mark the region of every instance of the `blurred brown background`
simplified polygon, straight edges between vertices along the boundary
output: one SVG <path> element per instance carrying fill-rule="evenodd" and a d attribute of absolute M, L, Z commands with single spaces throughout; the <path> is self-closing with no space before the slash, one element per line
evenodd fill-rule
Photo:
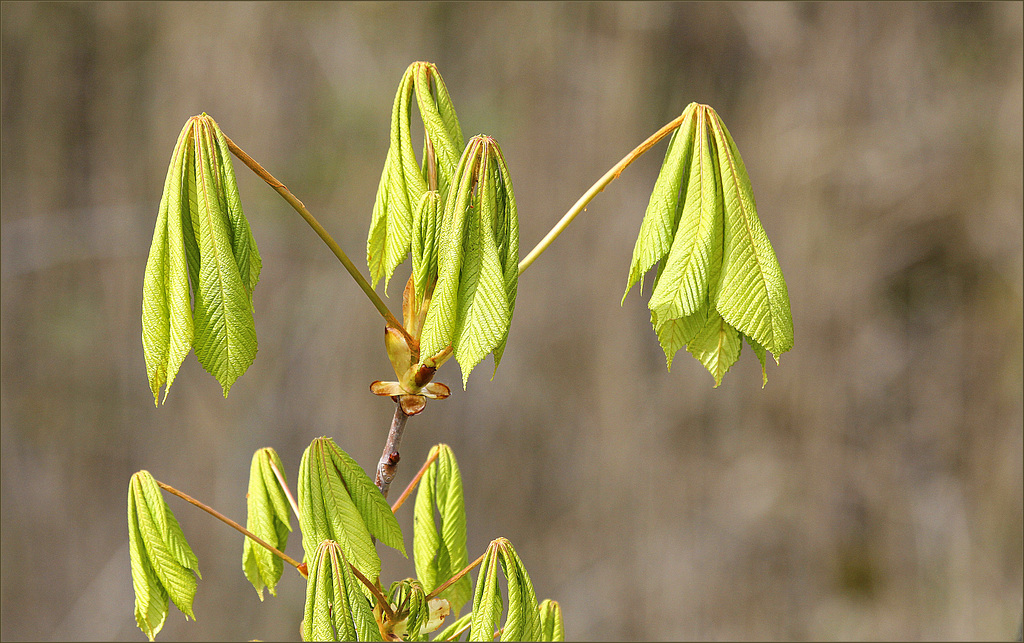
<path fill-rule="evenodd" d="M 452 444 L 463 470 L 473 557 L 498 535 L 512 540 L 530 571 L 539 596 L 561 601 L 570 639 L 1006 639 L 1017 633 L 1022 601 L 1022 4 L 601 4 L 3 3 L 2 28 L 2 639 L 142 639 L 133 618 L 125 517 L 127 479 L 141 467 L 243 521 L 249 457 L 260 446 L 276 447 L 294 479 L 302 451 L 315 436 L 330 435 L 370 470 L 380 455 L 393 404 L 368 392 L 369 381 L 390 378 L 378 316 L 326 248 L 278 196 L 239 164 L 240 190 L 265 263 L 255 298 L 260 354 L 227 398 L 190 355 L 164 407 L 153 408 L 140 341 L 141 283 L 162 184 L 176 135 L 187 117 L 203 111 L 300 197 L 364 269 L 365 233 L 387 145 L 391 103 L 402 72 L 415 59 L 438 63 L 467 134 L 488 133 L 500 140 L 515 182 L 524 255 L 586 188 L 629 150 L 695 100 L 713 105 L 729 126 L 749 168 L 761 216 L 788 281 L 797 342 L 761 390 L 760 367 L 748 348 L 718 390 L 698 363 L 682 351 L 670 374 L 636 291 L 620 306 L 632 247 L 664 150 L 664 142 L 624 173 L 523 277 L 508 350 L 494 379 L 487 359 L 462 390 L 409 423 L 397 487 L 403 488 L 436 441 Z M 173 608 L 161 639 L 297 639 L 304 584 L 287 569 L 277 596 L 261 604 L 240 570 L 241 537 L 203 513 L 169 498 L 201 562 L 195 624 Z M 413 575 L 411 561 L 385 555 L 385 581 Z M 437 378 L 456 387 L 461 377 L 454 361 Z M 411 505 L 399 515 L 411 543 Z M 390 286 L 395 311 L 404 277 Z M 301 552 L 297 531 L 288 551 Z"/>

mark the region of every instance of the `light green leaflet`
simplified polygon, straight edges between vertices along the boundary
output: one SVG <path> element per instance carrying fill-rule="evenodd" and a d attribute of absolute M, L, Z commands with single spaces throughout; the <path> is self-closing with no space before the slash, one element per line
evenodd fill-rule
<path fill-rule="evenodd" d="M 247 529 L 261 539 L 281 551 L 285 550 L 291 529 L 288 500 L 281 483 L 274 472 L 274 466 L 284 478 L 284 469 L 279 456 L 272 448 L 262 448 L 254 453 L 251 464 L 247 500 Z M 264 587 L 268 588 L 271 594 L 276 596 L 276 585 L 283 572 L 283 561 L 271 552 L 247 537 L 243 537 L 243 571 L 256 590 L 262 602 Z"/>
<path fill-rule="evenodd" d="M 539 641 L 542 632 L 540 616 L 535 592 L 526 570 L 510 542 L 502 537 L 490 543 L 481 564 L 474 597 L 469 641 L 492 641 L 499 626 L 503 605 L 498 578 L 499 565 L 507 582 L 508 600 L 508 610 L 505 621 L 501 628 L 500 641 Z"/>
<path fill-rule="evenodd" d="M 762 365 L 764 383 L 768 382 L 765 367 L 766 350 L 776 358 L 793 347 L 793 326 L 787 289 L 777 258 L 757 216 L 751 184 L 736 145 L 718 114 L 709 106 L 692 103 L 683 112 L 681 125 L 673 135 L 635 245 L 626 293 L 655 264 L 660 262 L 649 304 L 653 326 L 671 369 L 674 354 L 684 346 L 713 374 L 716 388 L 739 356 L 743 337 L 750 343 Z"/>
<path fill-rule="evenodd" d="M 356 462 L 344 452 L 329 438 L 316 438 L 304 453 L 300 464 L 299 489 L 300 525 L 306 560 L 311 560 L 318 546 L 325 540 L 336 541 L 345 553 L 346 558 L 368 578 L 374 580 L 380 576 L 380 561 L 373 543 L 372 536 L 406 556 L 401 530 L 389 506 L 377 487 Z"/>
<path fill-rule="evenodd" d="M 496 141 L 489 136 L 475 136 L 469 142 L 456 169 L 441 226 L 437 281 L 423 327 L 421 339 L 421 356 L 425 358 L 435 355 L 451 345 L 462 371 L 464 387 L 473 368 L 489 353 L 493 352 L 496 371 L 506 343 L 516 300 L 518 279 L 518 221 L 512 183 L 504 158 Z"/>
<path fill-rule="evenodd" d="M 142 470 L 131 476 L 128 492 L 128 522 L 131 570 L 135 595 L 135 615 L 138 626 L 151 641 L 162 628 L 168 613 L 170 599 L 188 617 L 195 618 L 192 606 L 197 587 L 198 561 L 187 542 L 173 513 L 163 499 L 159 486 L 148 471 Z"/>
<path fill-rule="evenodd" d="M 440 193 L 434 190 L 425 191 L 419 202 L 414 214 L 411 245 L 412 251 L 412 272 L 416 305 L 412 309 L 418 310 L 429 285 L 436 283 L 437 275 L 438 249 L 437 245 L 438 225 L 442 215 Z"/>
<path fill-rule="evenodd" d="M 413 236 L 414 212 L 420 203 L 423 193 L 430 189 L 438 190 L 442 202 L 446 195 L 464 143 L 461 129 L 447 89 L 436 67 L 432 63 L 416 62 L 408 67 L 399 85 L 392 113 L 390 143 L 373 209 L 367 243 L 367 260 L 373 285 L 384 277 L 385 289 L 397 266 L 403 262 L 410 249 Z M 419 110 L 425 130 L 425 149 L 423 166 L 417 163 L 410 133 L 413 97 Z M 436 164 L 436 176 L 431 177 L 428 168 L 426 150 L 432 149 Z"/>
<path fill-rule="evenodd" d="M 540 641 L 546 641 L 557 642 L 565 640 L 562 612 L 559 603 L 550 599 L 546 599 L 539 604 L 539 609 L 541 624 L 541 634 L 539 638 Z"/>
<path fill-rule="evenodd" d="M 162 385 L 166 395 L 188 351 L 193 348 L 202 366 L 219 380 L 226 397 L 234 381 L 251 365 L 257 349 L 252 296 L 261 268 L 259 252 L 242 209 L 226 139 L 213 119 L 205 114 L 190 118 L 182 130 L 172 156 L 161 201 L 144 279 L 142 326 L 148 377 L 157 404 Z"/>
<path fill-rule="evenodd" d="M 307 641 L 382 641 L 372 610 L 362 591 L 362 585 L 352 571 L 344 554 L 344 548 L 332 540 L 327 540 L 319 544 L 310 559 L 304 614 L 301 631 L 303 639 Z"/>
<path fill-rule="evenodd" d="M 438 444 L 431 449 L 428 458 L 437 452 L 438 456 L 425 473 L 418 488 L 414 512 L 413 552 L 417 577 L 427 591 L 432 591 L 468 565 L 466 517 L 461 476 L 455 456 L 447 444 Z M 453 614 L 457 614 L 473 593 L 468 574 L 439 595 L 448 600 Z M 434 518 L 435 506 L 441 518 L 440 531 Z"/>

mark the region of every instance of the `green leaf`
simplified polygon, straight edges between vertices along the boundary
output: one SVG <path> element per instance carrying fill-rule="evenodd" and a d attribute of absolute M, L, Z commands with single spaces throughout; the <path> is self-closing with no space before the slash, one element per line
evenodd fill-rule
<path fill-rule="evenodd" d="M 475 174 L 472 170 L 473 161 L 478 157 L 482 142 L 479 137 L 474 137 L 468 144 L 456 170 L 453 185 L 454 192 L 446 199 L 440 232 L 438 255 L 438 278 L 424 324 L 421 336 L 421 356 L 434 356 L 450 345 L 455 334 L 458 308 L 459 277 L 462 270 L 464 253 L 463 246 L 468 217 L 467 212 L 472 204 Z"/>
<path fill-rule="evenodd" d="M 412 98 L 414 93 L 424 126 L 425 137 L 429 138 L 437 159 L 438 187 L 442 200 L 446 194 L 463 144 L 462 134 L 447 90 L 435 66 L 430 63 L 416 62 L 408 67 L 399 85 L 392 112 L 390 143 L 375 201 L 367 244 L 367 259 L 373 286 L 383 277 L 385 281 L 385 289 L 397 266 L 401 264 L 410 250 L 413 236 L 414 212 L 429 184 L 416 160 L 411 139 Z"/>
<path fill-rule="evenodd" d="M 696 109 L 696 131 L 693 139 L 691 160 L 686 183 L 686 195 L 681 205 L 681 215 L 663 271 L 649 301 L 649 307 L 661 320 L 678 319 L 705 310 L 709 304 L 709 284 L 717 284 L 722 258 L 722 195 L 714 159 L 714 143 L 708 121 L 707 109 Z"/>
<path fill-rule="evenodd" d="M 255 452 L 252 459 L 247 496 L 247 529 L 261 539 L 281 551 L 285 550 L 289 533 L 291 529 L 288 500 L 281 482 L 274 473 L 273 466 L 284 476 L 284 469 L 278 454 L 271 448 L 264 448 Z M 243 571 L 256 590 L 262 602 L 264 587 L 268 588 L 271 594 L 276 596 L 276 585 L 283 572 L 283 560 L 249 538 L 243 537 Z"/>
<path fill-rule="evenodd" d="M 184 162 L 193 124 L 191 118 L 182 129 L 172 155 L 159 208 L 154 235 L 144 277 L 142 326 L 144 350 L 151 389 L 158 405 L 160 387 L 166 384 L 165 397 L 182 363 L 192 346 L 193 328 L 188 272 L 182 225 L 182 210 L 188 207 L 187 201 L 183 203 L 182 186 Z"/>
<path fill-rule="evenodd" d="M 319 544 L 312 556 L 307 583 L 306 599 L 302 627 L 302 638 L 307 641 L 380 641 L 381 637 L 370 606 L 362 592 L 360 583 L 352 572 L 344 553 L 344 548 L 334 541 L 327 540 Z"/>
<path fill-rule="evenodd" d="M 752 348 L 759 360 L 762 368 L 762 373 L 763 377 L 762 388 L 766 386 L 767 381 L 766 360 L 766 349 L 751 338 L 743 334 L 742 336 Z"/>
<path fill-rule="evenodd" d="M 541 626 L 541 633 L 539 639 L 541 641 L 559 642 L 565 640 L 562 612 L 559 603 L 550 599 L 546 599 L 540 603 L 538 608 L 540 616 Z"/>
<path fill-rule="evenodd" d="M 501 360 L 507 341 L 511 319 L 515 306 L 519 272 L 519 234 L 516 204 L 510 175 L 501 149 L 495 144 L 493 152 L 499 174 L 495 183 L 496 199 L 496 231 L 495 238 L 498 249 L 498 256 L 503 266 L 505 293 L 509 309 L 509 322 L 505 327 L 501 339 L 494 350 L 495 372 Z"/>
<path fill-rule="evenodd" d="M 195 330 L 194 349 L 199 362 L 221 383 L 226 397 L 234 381 L 245 372 L 254 359 L 257 348 L 255 328 L 247 283 L 243 282 L 232 248 L 231 230 L 220 176 L 215 170 L 214 160 L 216 153 L 215 135 L 211 126 L 204 121 L 195 131 L 195 166 L 197 209 L 192 214 L 192 223 L 200 254 L 199 274 L 194 313 Z"/>
<path fill-rule="evenodd" d="M 716 307 L 723 318 L 739 331 L 773 353 L 777 362 L 779 355 L 791 349 L 793 344 L 793 329 L 787 288 L 775 254 L 757 216 L 751 183 L 735 143 L 719 116 L 712 111 L 711 124 L 713 128 L 724 193 L 725 222 L 724 231 L 724 250 L 720 291 L 717 298 Z"/>
<path fill-rule="evenodd" d="M 656 311 L 650 311 L 652 324 L 666 357 L 667 368 L 670 372 L 675 353 L 693 339 L 704 326 L 707 320 L 708 308 L 706 307 L 690 315 L 676 319 L 660 319 Z M 657 273 L 652 291 L 657 290 L 666 265 L 663 261 Z"/>
<path fill-rule="evenodd" d="M 683 120 L 670 139 L 667 151 L 646 211 L 634 249 L 626 290 L 623 296 L 623 301 L 633 285 L 639 280 L 641 295 L 643 288 L 642 278 L 645 272 L 669 253 L 680 217 L 679 203 L 680 194 L 692 154 L 696 125 L 694 115 L 698 104 L 692 103 L 682 112 Z"/>
<path fill-rule="evenodd" d="M 199 574 L 197 559 L 189 546 L 173 513 L 164 501 L 159 486 L 148 471 L 142 470 L 133 475 L 129 483 L 128 500 L 128 522 L 131 568 L 136 599 L 135 606 L 136 621 L 141 630 L 152 640 L 162 627 L 171 601 L 188 617 L 195 618 L 192 605 L 197 587 L 196 578 Z"/>
<path fill-rule="evenodd" d="M 169 597 L 149 559 L 138 519 L 139 503 L 144 501 L 136 497 L 134 482 L 130 484 L 128 498 L 128 522 L 131 569 L 135 596 L 135 616 L 138 627 L 152 641 L 163 626 L 169 609 Z"/>
<path fill-rule="evenodd" d="M 328 438 L 316 438 L 304 453 L 300 464 L 299 483 L 300 526 L 306 561 L 310 560 L 321 542 L 325 540 L 336 541 L 343 549 L 347 559 L 368 578 L 377 579 L 380 574 L 380 561 L 363 517 L 359 513 L 335 463 L 329 445 L 334 442 Z"/>
<path fill-rule="evenodd" d="M 497 348 L 508 331 L 511 319 L 511 312 L 505 289 L 503 270 L 493 232 L 496 206 L 493 174 L 487 169 L 487 157 L 481 160 L 482 185 L 477 188 L 484 194 L 478 201 L 478 215 L 469 218 L 463 267 L 459 285 L 457 323 L 453 341 L 454 355 L 462 370 L 464 387 L 473 368 L 489 353 Z"/>
<path fill-rule="evenodd" d="M 327 439 L 324 444 L 332 459 L 335 467 L 352 499 L 353 503 L 363 520 L 370 534 L 378 539 L 384 544 L 397 550 L 407 557 L 401 529 L 392 510 L 374 482 L 354 460 L 331 440 Z"/>
<path fill-rule="evenodd" d="M 200 363 L 221 382 L 225 397 L 234 381 L 247 370 L 257 352 L 252 297 L 262 265 L 252 232 L 243 213 L 225 136 L 211 117 L 204 114 L 190 118 L 180 134 L 168 172 L 146 270 L 143 293 L 143 343 L 151 389 L 158 403 L 160 386 L 166 386 L 164 399 L 189 349 L 194 348 Z"/>
<path fill-rule="evenodd" d="M 518 228 L 516 207 L 510 177 L 499 147 L 491 137 L 475 136 L 468 145 L 455 172 L 452 192 L 446 201 L 441 233 L 438 261 L 438 278 L 424 324 L 421 339 L 421 356 L 425 358 L 435 355 L 451 345 L 462 370 L 464 387 L 473 368 L 489 353 L 495 353 L 495 369 L 500 361 L 507 338 L 514 310 L 518 276 Z"/>
<path fill-rule="evenodd" d="M 498 579 L 497 571 L 499 564 L 497 549 L 492 541 L 481 564 L 474 595 L 469 641 L 492 641 L 499 624 L 503 606 Z"/>
<path fill-rule="evenodd" d="M 655 263 L 660 263 L 648 307 L 652 323 L 670 370 L 676 352 L 684 346 L 707 367 L 718 385 L 739 354 L 743 337 L 747 337 L 762 364 L 763 382 L 768 381 L 764 366 L 766 349 L 777 356 L 792 347 L 793 335 L 787 288 L 774 253 L 757 217 L 750 181 L 733 140 L 716 112 L 708 106 L 692 103 L 684 110 L 680 125 L 672 137 L 635 245 L 626 292 L 649 270 Z"/>
<path fill-rule="evenodd" d="M 438 191 L 442 196 L 446 194 L 464 146 L 462 131 L 445 85 L 434 64 L 422 62 L 411 64 L 410 69 L 414 69 L 417 104 L 424 125 L 425 135 L 432 144 L 437 161 L 438 177 Z"/>
<path fill-rule="evenodd" d="M 704 327 L 687 346 L 688 351 L 705 366 L 714 378 L 716 389 L 721 383 L 722 377 L 737 360 L 742 346 L 739 332 L 725 321 L 718 313 L 710 313 Z"/>
<path fill-rule="evenodd" d="M 418 204 L 414 217 L 412 243 L 412 268 L 414 291 L 418 302 L 422 300 L 430 283 L 436 282 L 437 277 L 438 245 L 437 241 L 441 202 L 440 195 L 437 191 L 432 190 L 424 193 Z"/>
<path fill-rule="evenodd" d="M 707 309 L 691 315 L 676 319 L 670 319 L 660 323 L 653 311 L 651 315 L 651 321 L 666 357 L 668 371 L 671 368 L 675 353 L 694 339 L 707 322 Z"/>
<path fill-rule="evenodd" d="M 418 579 L 429 593 L 468 565 L 466 516 L 461 476 L 455 456 L 448 445 L 440 444 L 433 447 L 428 456 L 439 455 L 425 473 L 418 488 L 414 512 L 413 555 Z M 471 596 L 472 588 L 467 574 L 439 595 L 448 600 L 454 614 L 458 613 Z M 435 506 L 441 519 L 440 530 L 434 517 Z"/>
<path fill-rule="evenodd" d="M 508 612 L 501 636 L 501 641 L 530 641 L 539 640 L 541 633 L 541 623 L 535 591 L 524 565 L 509 541 L 504 540 L 501 549 L 502 561 L 506 576 L 509 601 Z"/>
<path fill-rule="evenodd" d="M 542 633 L 540 615 L 532 582 L 514 548 L 507 539 L 500 538 L 491 542 L 481 564 L 473 605 L 470 639 L 478 641 L 491 640 L 501 616 L 502 602 L 497 572 L 499 562 L 505 578 L 508 592 L 508 611 L 505 622 L 502 626 L 500 641 L 538 641 Z"/>
<path fill-rule="evenodd" d="M 216 155 L 211 158 L 217 165 L 215 176 L 220 177 L 231 233 L 232 250 L 239 273 L 246 290 L 251 306 L 253 292 L 258 282 L 262 264 L 256 243 L 247 220 L 244 216 L 231 159 L 231 154 L 224 134 L 211 117 L 207 117 L 216 137 Z"/>

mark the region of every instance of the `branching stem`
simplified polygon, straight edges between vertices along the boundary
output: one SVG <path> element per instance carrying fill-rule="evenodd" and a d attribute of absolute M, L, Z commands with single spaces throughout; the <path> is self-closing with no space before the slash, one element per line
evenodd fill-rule
<path fill-rule="evenodd" d="M 609 184 L 619 176 L 623 170 L 681 124 L 683 119 L 681 115 L 661 128 L 623 158 L 584 193 L 562 218 L 519 264 L 520 276 L 553 242 L 568 226 L 579 213 L 585 210 L 587 205 Z"/>
<path fill-rule="evenodd" d="M 297 197 L 292 194 L 285 185 L 275 178 L 256 161 L 237 145 L 225 134 L 225 139 L 231 152 L 251 170 L 284 198 L 303 218 L 339 260 L 385 320 L 387 324 L 399 329 L 408 340 L 412 339 L 406 330 L 390 311 L 365 278 L 330 235 Z"/>

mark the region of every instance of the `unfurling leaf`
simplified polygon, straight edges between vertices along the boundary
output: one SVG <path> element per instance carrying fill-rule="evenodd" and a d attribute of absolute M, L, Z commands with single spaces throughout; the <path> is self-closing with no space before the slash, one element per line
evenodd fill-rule
<path fill-rule="evenodd" d="M 496 369 L 500 361 L 507 339 L 516 299 L 518 278 L 518 221 L 512 183 L 504 158 L 496 141 L 489 136 L 476 136 L 470 140 L 455 172 L 445 206 L 439 240 L 438 277 L 423 327 L 421 339 L 421 357 L 428 358 L 444 351 L 450 344 L 462 370 L 464 387 L 471 371 L 489 353 L 493 353 Z"/>
<path fill-rule="evenodd" d="M 131 476 L 128 492 L 128 524 L 131 568 L 135 598 L 135 615 L 138 626 L 151 641 L 163 627 L 171 600 L 188 617 L 195 618 L 192 606 L 197 587 L 198 561 L 187 542 L 173 513 L 163 499 L 159 485 L 148 471 L 142 470 Z"/>
<path fill-rule="evenodd" d="M 380 576 L 380 560 L 373 545 L 372 536 L 405 555 L 401 530 L 388 504 L 374 483 L 359 466 L 329 438 L 323 437 L 314 440 L 304 453 L 300 464 L 299 489 L 300 525 L 306 560 L 309 561 L 322 541 L 329 540 L 336 541 L 343 550 L 347 559 L 367 578 L 374 580 Z"/>
<path fill-rule="evenodd" d="M 413 552 L 417 577 L 428 592 L 432 591 L 468 565 L 466 516 L 461 476 L 455 456 L 448 445 L 441 444 L 433 446 L 427 459 L 437 453 L 437 457 L 424 474 L 417 492 L 414 514 Z M 471 596 L 472 589 L 468 575 L 461 578 L 439 595 L 448 600 L 454 613 L 458 613 Z M 440 530 L 434 519 L 435 506 L 441 518 Z"/>
<path fill-rule="evenodd" d="M 282 482 L 277 479 L 274 469 L 284 478 L 284 469 L 279 456 L 272 448 L 262 448 L 254 453 L 251 464 L 247 500 L 247 529 L 258 537 L 279 550 L 284 552 L 291 529 L 288 500 Z M 276 597 L 276 584 L 283 573 L 283 560 L 249 538 L 244 536 L 243 553 L 243 571 L 256 590 L 262 602 L 264 586 Z"/>
<path fill-rule="evenodd" d="M 446 599 L 437 597 L 429 598 L 421 583 L 416 578 L 393 582 L 388 593 L 388 600 L 395 611 L 395 619 L 391 621 L 386 619 L 382 625 L 384 634 L 403 640 L 427 640 L 425 635 L 437 630 L 451 611 L 450 604 Z"/>
<path fill-rule="evenodd" d="M 201 365 L 219 380 L 226 397 L 234 381 L 251 365 L 257 349 L 252 296 L 260 275 L 261 261 L 256 244 L 242 209 L 226 139 L 214 120 L 205 114 L 189 118 L 182 130 L 172 156 L 159 209 L 144 279 L 142 327 L 148 377 L 157 404 L 161 386 L 166 386 L 164 399 L 188 351 L 193 348 Z"/>
<path fill-rule="evenodd" d="M 649 304 L 653 326 L 670 367 L 675 353 L 684 346 L 711 372 L 716 386 L 739 356 L 743 337 L 751 344 L 760 360 L 766 384 L 765 351 L 770 350 L 776 358 L 793 347 L 793 329 L 787 288 L 774 252 L 758 219 L 750 181 L 734 141 L 717 113 L 709 106 L 692 103 L 684 110 L 679 128 L 673 134 L 636 242 L 626 293 L 643 275 L 655 262 L 660 264 Z"/>
<path fill-rule="evenodd" d="M 367 260 L 373 285 L 384 276 L 386 289 L 390 278 L 409 252 L 414 235 L 414 214 L 427 190 L 438 190 L 441 200 L 445 198 L 464 143 L 461 129 L 447 89 L 435 65 L 427 62 L 414 62 L 407 69 L 399 85 L 392 113 L 390 142 L 372 214 L 367 243 Z M 417 163 L 411 139 L 410 126 L 414 96 L 425 130 L 423 167 Z M 436 162 L 430 165 L 427 156 L 432 156 Z"/>
<path fill-rule="evenodd" d="M 561 609 L 559 603 L 550 599 L 545 599 L 538 607 L 540 615 L 541 625 L 541 634 L 539 638 L 540 641 L 560 642 L 565 640 L 564 628 Z"/>
<path fill-rule="evenodd" d="M 499 624 L 503 606 L 500 587 L 498 583 L 498 571 L 499 563 L 507 583 L 508 599 L 508 610 L 505 622 L 501 626 L 500 641 L 539 641 L 542 633 L 540 615 L 534 588 L 522 562 L 509 541 L 503 538 L 498 538 L 490 543 L 480 567 L 473 603 L 470 635 L 469 641 L 492 641 Z"/>
<path fill-rule="evenodd" d="M 332 540 L 325 540 L 318 545 L 310 559 L 304 614 L 301 631 L 303 639 L 307 641 L 380 641 L 382 638 L 370 605 L 363 593 L 362 584 L 355 576 L 344 553 L 344 548 Z"/>

